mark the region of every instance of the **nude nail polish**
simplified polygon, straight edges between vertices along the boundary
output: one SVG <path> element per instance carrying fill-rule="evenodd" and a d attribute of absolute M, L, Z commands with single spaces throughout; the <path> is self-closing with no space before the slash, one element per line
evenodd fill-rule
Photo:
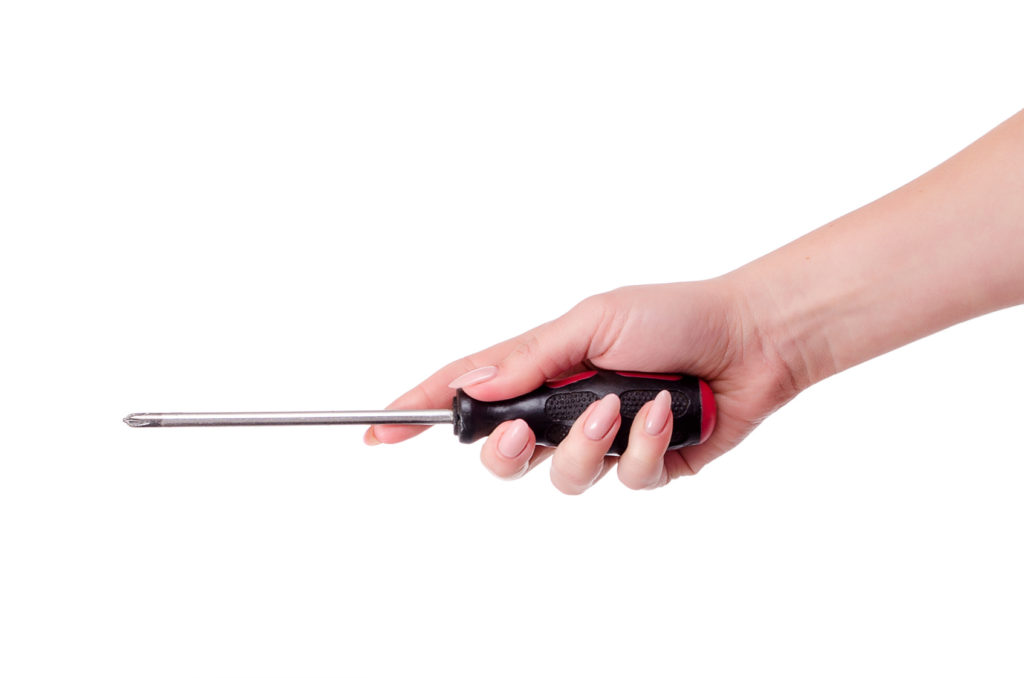
<path fill-rule="evenodd" d="M 510 459 L 514 459 L 524 452 L 529 439 L 529 428 L 525 421 L 520 419 L 513 422 L 504 432 L 498 442 L 497 451 L 500 456 Z"/>
<path fill-rule="evenodd" d="M 495 366 L 484 366 L 469 371 L 458 377 L 448 384 L 448 388 L 457 389 L 481 383 L 493 378 L 497 374 L 498 368 Z"/>
<path fill-rule="evenodd" d="M 671 415 L 671 396 L 668 391 L 662 390 L 656 397 L 647 411 L 644 427 L 645 432 L 650 436 L 657 436 L 663 433 L 669 422 Z"/>
<path fill-rule="evenodd" d="M 609 432 L 619 416 L 619 410 L 620 402 L 618 396 L 614 394 L 610 394 L 602 398 L 590 413 L 583 427 L 583 432 L 586 437 L 595 441 L 603 439 Z"/>

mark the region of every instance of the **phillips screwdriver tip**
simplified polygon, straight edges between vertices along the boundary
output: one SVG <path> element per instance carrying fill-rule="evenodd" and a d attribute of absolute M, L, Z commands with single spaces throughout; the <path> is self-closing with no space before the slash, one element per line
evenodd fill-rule
<path fill-rule="evenodd" d="M 143 427 L 149 425 L 151 422 L 145 419 L 142 419 L 138 413 L 132 413 L 122 419 L 124 423 L 131 427 Z"/>

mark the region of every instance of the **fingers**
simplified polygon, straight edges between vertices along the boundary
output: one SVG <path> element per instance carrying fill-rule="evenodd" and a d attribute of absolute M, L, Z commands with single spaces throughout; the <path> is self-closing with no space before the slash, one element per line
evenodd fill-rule
<path fill-rule="evenodd" d="M 551 467 L 551 480 L 557 489 L 566 494 L 574 495 L 582 493 L 600 479 L 615 462 L 614 458 L 605 458 L 621 425 L 620 406 L 619 398 L 613 394 L 609 394 L 599 401 L 592 403 L 576 421 L 566 437 L 554 452 Z"/>
<path fill-rule="evenodd" d="M 647 403 L 639 410 L 631 428 L 627 449 L 621 455 L 618 466 L 618 475 L 621 482 L 631 489 L 652 489 L 666 484 L 670 478 L 665 464 L 666 449 L 672 434 L 672 424 L 671 397 L 668 391 L 661 391 L 654 400 Z"/>
<path fill-rule="evenodd" d="M 553 453 L 550 481 L 564 494 L 578 495 L 590 488 L 616 464 L 616 457 L 605 457 L 621 426 L 620 401 L 614 394 L 591 404 L 577 420 L 567 436 Z M 662 390 L 655 399 L 645 404 L 636 415 L 631 428 L 627 448 L 618 460 L 618 475 L 623 484 L 632 489 L 652 489 L 663 486 L 672 478 L 683 473 L 673 468 L 676 462 L 690 470 L 677 451 L 666 452 L 672 433 L 671 395 Z M 536 438 L 526 423 L 518 419 L 499 425 L 485 443 L 481 451 L 481 460 L 488 469 L 501 478 L 510 479 L 521 477 L 551 453 L 550 448 L 536 447 Z"/>
<path fill-rule="evenodd" d="M 559 318 L 511 339 L 449 364 L 390 404 L 387 409 L 428 409 L 450 407 L 455 388 L 464 388 L 471 396 L 483 400 L 497 400 L 521 395 L 538 387 L 547 379 L 555 377 L 580 364 L 584 359 L 601 316 L 593 304 L 581 304 Z M 425 426 L 377 425 L 370 428 L 364 437 L 366 444 L 394 443 L 407 439 L 425 430 Z"/>
<path fill-rule="evenodd" d="M 566 437 L 554 452 L 551 468 L 551 482 L 564 494 L 578 495 L 590 488 L 616 463 L 615 457 L 605 457 L 621 426 L 620 402 L 617 396 L 612 394 L 590 405 L 577 420 Z M 633 489 L 652 489 L 666 484 L 670 478 L 665 458 L 672 431 L 671 397 L 667 391 L 661 391 L 654 400 L 644 405 L 637 414 L 630 430 L 628 446 L 618 461 L 618 471 L 621 482 Z M 502 423 L 484 444 L 480 455 L 484 465 L 499 477 L 509 479 L 521 477 L 543 458 L 545 448 L 535 448 L 536 438 L 523 420 Z"/>
<path fill-rule="evenodd" d="M 500 424 L 487 439 L 481 449 L 481 461 L 490 471 L 499 477 L 509 479 L 521 476 L 529 469 L 536 443 L 535 435 L 522 418 Z"/>

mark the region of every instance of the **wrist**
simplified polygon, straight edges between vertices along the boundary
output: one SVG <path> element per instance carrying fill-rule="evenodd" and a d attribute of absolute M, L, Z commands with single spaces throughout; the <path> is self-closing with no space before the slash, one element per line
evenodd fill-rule
<path fill-rule="evenodd" d="M 852 291 L 830 290 L 823 282 L 812 283 L 800 274 L 805 273 L 798 267 L 795 272 L 784 251 L 780 250 L 730 273 L 725 276 L 742 306 L 762 354 L 775 365 L 780 377 L 791 385 L 792 396 L 846 368 L 837 357 L 834 344 L 843 342 L 834 340 L 835 328 L 843 324 L 841 310 L 845 296 L 852 302 Z"/>
<path fill-rule="evenodd" d="M 1024 219 L 1024 202 L 1020 200 L 1024 169 L 1020 160 L 1024 145 L 1024 116 L 1022 112 L 949 161 L 905 186 L 725 276 L 747 308 L 747 315 L 767 353 L 775 355 L 798 391 L 847 368 L 969 318 L 1024 301 L 1024 240 L 1021 236 Z"/>

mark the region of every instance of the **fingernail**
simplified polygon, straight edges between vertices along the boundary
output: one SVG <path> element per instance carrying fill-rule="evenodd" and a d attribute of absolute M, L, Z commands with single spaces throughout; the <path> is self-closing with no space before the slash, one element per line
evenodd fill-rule
<path fill-rule="evenodd" d="M 364 435 L 363 440 L 366 445 L 373 446 L 381 444 L 381 441 L 378 440 L 374 434 L 373 428 L 371 427 L 367 429 Z"/>
<path fill-rule="evenodd" d="M 494 377 L 499 369 L 495 366 L 486 366 L 474 369 L 458 377 L 448 384 L 448 388 L 457 389 L 481 383 Z"/>
<path fill-rule="evenodd" d="M 667 390 L 663 390 L 657 395 L 647 413 L 645 423 L 645 432 L 651 436 L 658 436 L 663 432 L 668 424 L 671 414 L 671 396 Z"/>
<path fill-rule="evenodd" d="M 498 442 L 497 451 L 501 456 L 510 459 L 516 458 L 525 451 L 529 438 L 529 429 L 525 421 L 520 419 L 514 421 L 506 430 Z"/>
<path fill-rule="evenodd" d="M 597 441 L 602 439 L 608 434 L 618 417 L 619 413 L 619 398 L 614 394 L 609 394 L 602 398 L 588 416 L 583 428 L 583 432 L 589 439 Z"/>

